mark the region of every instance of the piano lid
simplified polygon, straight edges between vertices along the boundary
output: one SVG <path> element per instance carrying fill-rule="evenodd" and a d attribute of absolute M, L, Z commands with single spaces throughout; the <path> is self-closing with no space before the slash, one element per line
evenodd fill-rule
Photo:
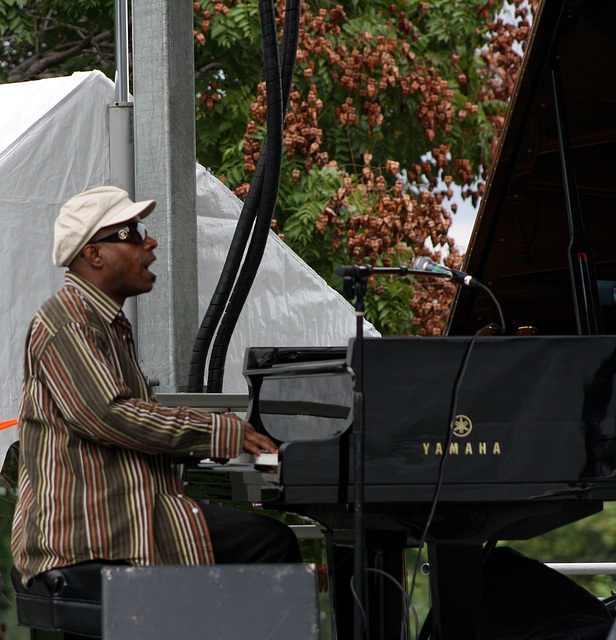
<path fill-rule="evenodd" d="M 509 335 L 522 326 L 534 326 L 538 334 L 565 335 L 590 332 L 579 328 L 572 276 L 587 253 L 590 273 L 600 281 L 616 281 L 616 2 L 601 0 L 543 0 L 537 14 L 495 162 L 490 173 L 463 269 L 490 288 L 503 307 Z M 492 301 L 483 290 L 465 288 L 457 292 L 445 330 L 452 335 L 471 334 L 498 317 Z M 595 333 L 616 333 L 616 306 L 596 303 L 599 329 Z M 572 253 L 573 267 L 569 266 L 570 220 L 567 193 L 574 213 L 579 202 L 578 231 Z M 569 178 L 564 180 L 561 148 L 570 153 Z M 561 96 L 564 124 L 559 128 L 557 96 Z M 611 294 L 611 284 L 600 289 Z M 565 135 L 561 146 L 559 130 Z"/>

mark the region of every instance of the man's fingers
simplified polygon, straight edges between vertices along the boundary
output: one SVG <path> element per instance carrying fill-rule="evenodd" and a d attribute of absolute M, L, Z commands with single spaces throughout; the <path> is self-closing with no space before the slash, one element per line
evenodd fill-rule
<path fill-rule="evenodd" d="M 243 423 L 245 428 L 245 432 L 243 446 L 244 451 L 258 455 L 264 451 L 268 451 L 273 453 L 278 451 L 277 447 L 270 438 L 256 431 L 250 423 L 240 418 L 235 413 L 225 413 L 224 416 L 235 419 Z"/>
<path fill-rule="evenodd" d="M 268 451 L 272 453 L 277 452 L 278 449 L 271 439 L 264 435 L 257 432 L 251 427 L 250 429 L 246 429 L 244 440 L 244 450 L 250 453 L 259 454 L 263 451 Z"/>

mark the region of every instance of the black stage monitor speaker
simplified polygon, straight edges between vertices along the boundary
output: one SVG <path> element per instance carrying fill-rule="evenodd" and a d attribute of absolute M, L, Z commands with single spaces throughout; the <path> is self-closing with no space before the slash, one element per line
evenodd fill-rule
<path fill-rule="evenodd" d="M 237 565 L 130 567 L 104 567 L 102 574 L 103 632 L 105 640 L 263 640 L 319 640 L 319 612 L 317 586 L 317 572 L 314 565 L 300 564 L 247 564 Z"/>

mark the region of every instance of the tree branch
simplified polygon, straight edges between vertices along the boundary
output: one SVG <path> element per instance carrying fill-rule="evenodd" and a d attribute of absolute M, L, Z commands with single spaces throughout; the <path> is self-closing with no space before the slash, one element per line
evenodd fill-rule
<path fill-rule="evenodd" d="M 224 68 L 222 63 L 217 62 L 213 62 L 206 65 L 202 68 L 197 71 L 195 75 L 195 79 L 199 79 L 208 73 L 221 70 Z"/>
<path fill-rule="evenodd" d="M 47 51 L 36 54 L 25 60 L 14 68 L 9 74 L 8 82 L 17 82 L 41 78 L 46 71 L 85 51 L 90 45 L 95 45 L 97 48 L 108 40 L 113 39 L 113 33 L 109 30 L 96 35 L 94 31 L 78 42 L 72 43 L 62 43 Z"/>

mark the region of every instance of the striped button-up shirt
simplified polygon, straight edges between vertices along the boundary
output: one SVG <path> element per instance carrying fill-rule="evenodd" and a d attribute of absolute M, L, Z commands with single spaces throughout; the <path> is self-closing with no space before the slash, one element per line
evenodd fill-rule
<path fill-rule="evenodd" d="M 41 307 L 30 327 L 26 343 L 23 386 L 19 415 L 20 446 L 19 495 L 14 518 L 12 544 L 14 562 L 25 583 L 34 576 L 49 569 L 95 559 L 124 560 L 136 565 L 177 564 L 202 564 L 214 561 L 205 518 L 196 504 L 183 493 L 176 463 L 177 456 L 234 457 L 240 454 L 245 428 L 238 420 L 181 407 L 167 408 L 156 401 L 137 363 L 130 327 L 118 304 L 82 278 L 68 272 L 64 287 Z"/>

